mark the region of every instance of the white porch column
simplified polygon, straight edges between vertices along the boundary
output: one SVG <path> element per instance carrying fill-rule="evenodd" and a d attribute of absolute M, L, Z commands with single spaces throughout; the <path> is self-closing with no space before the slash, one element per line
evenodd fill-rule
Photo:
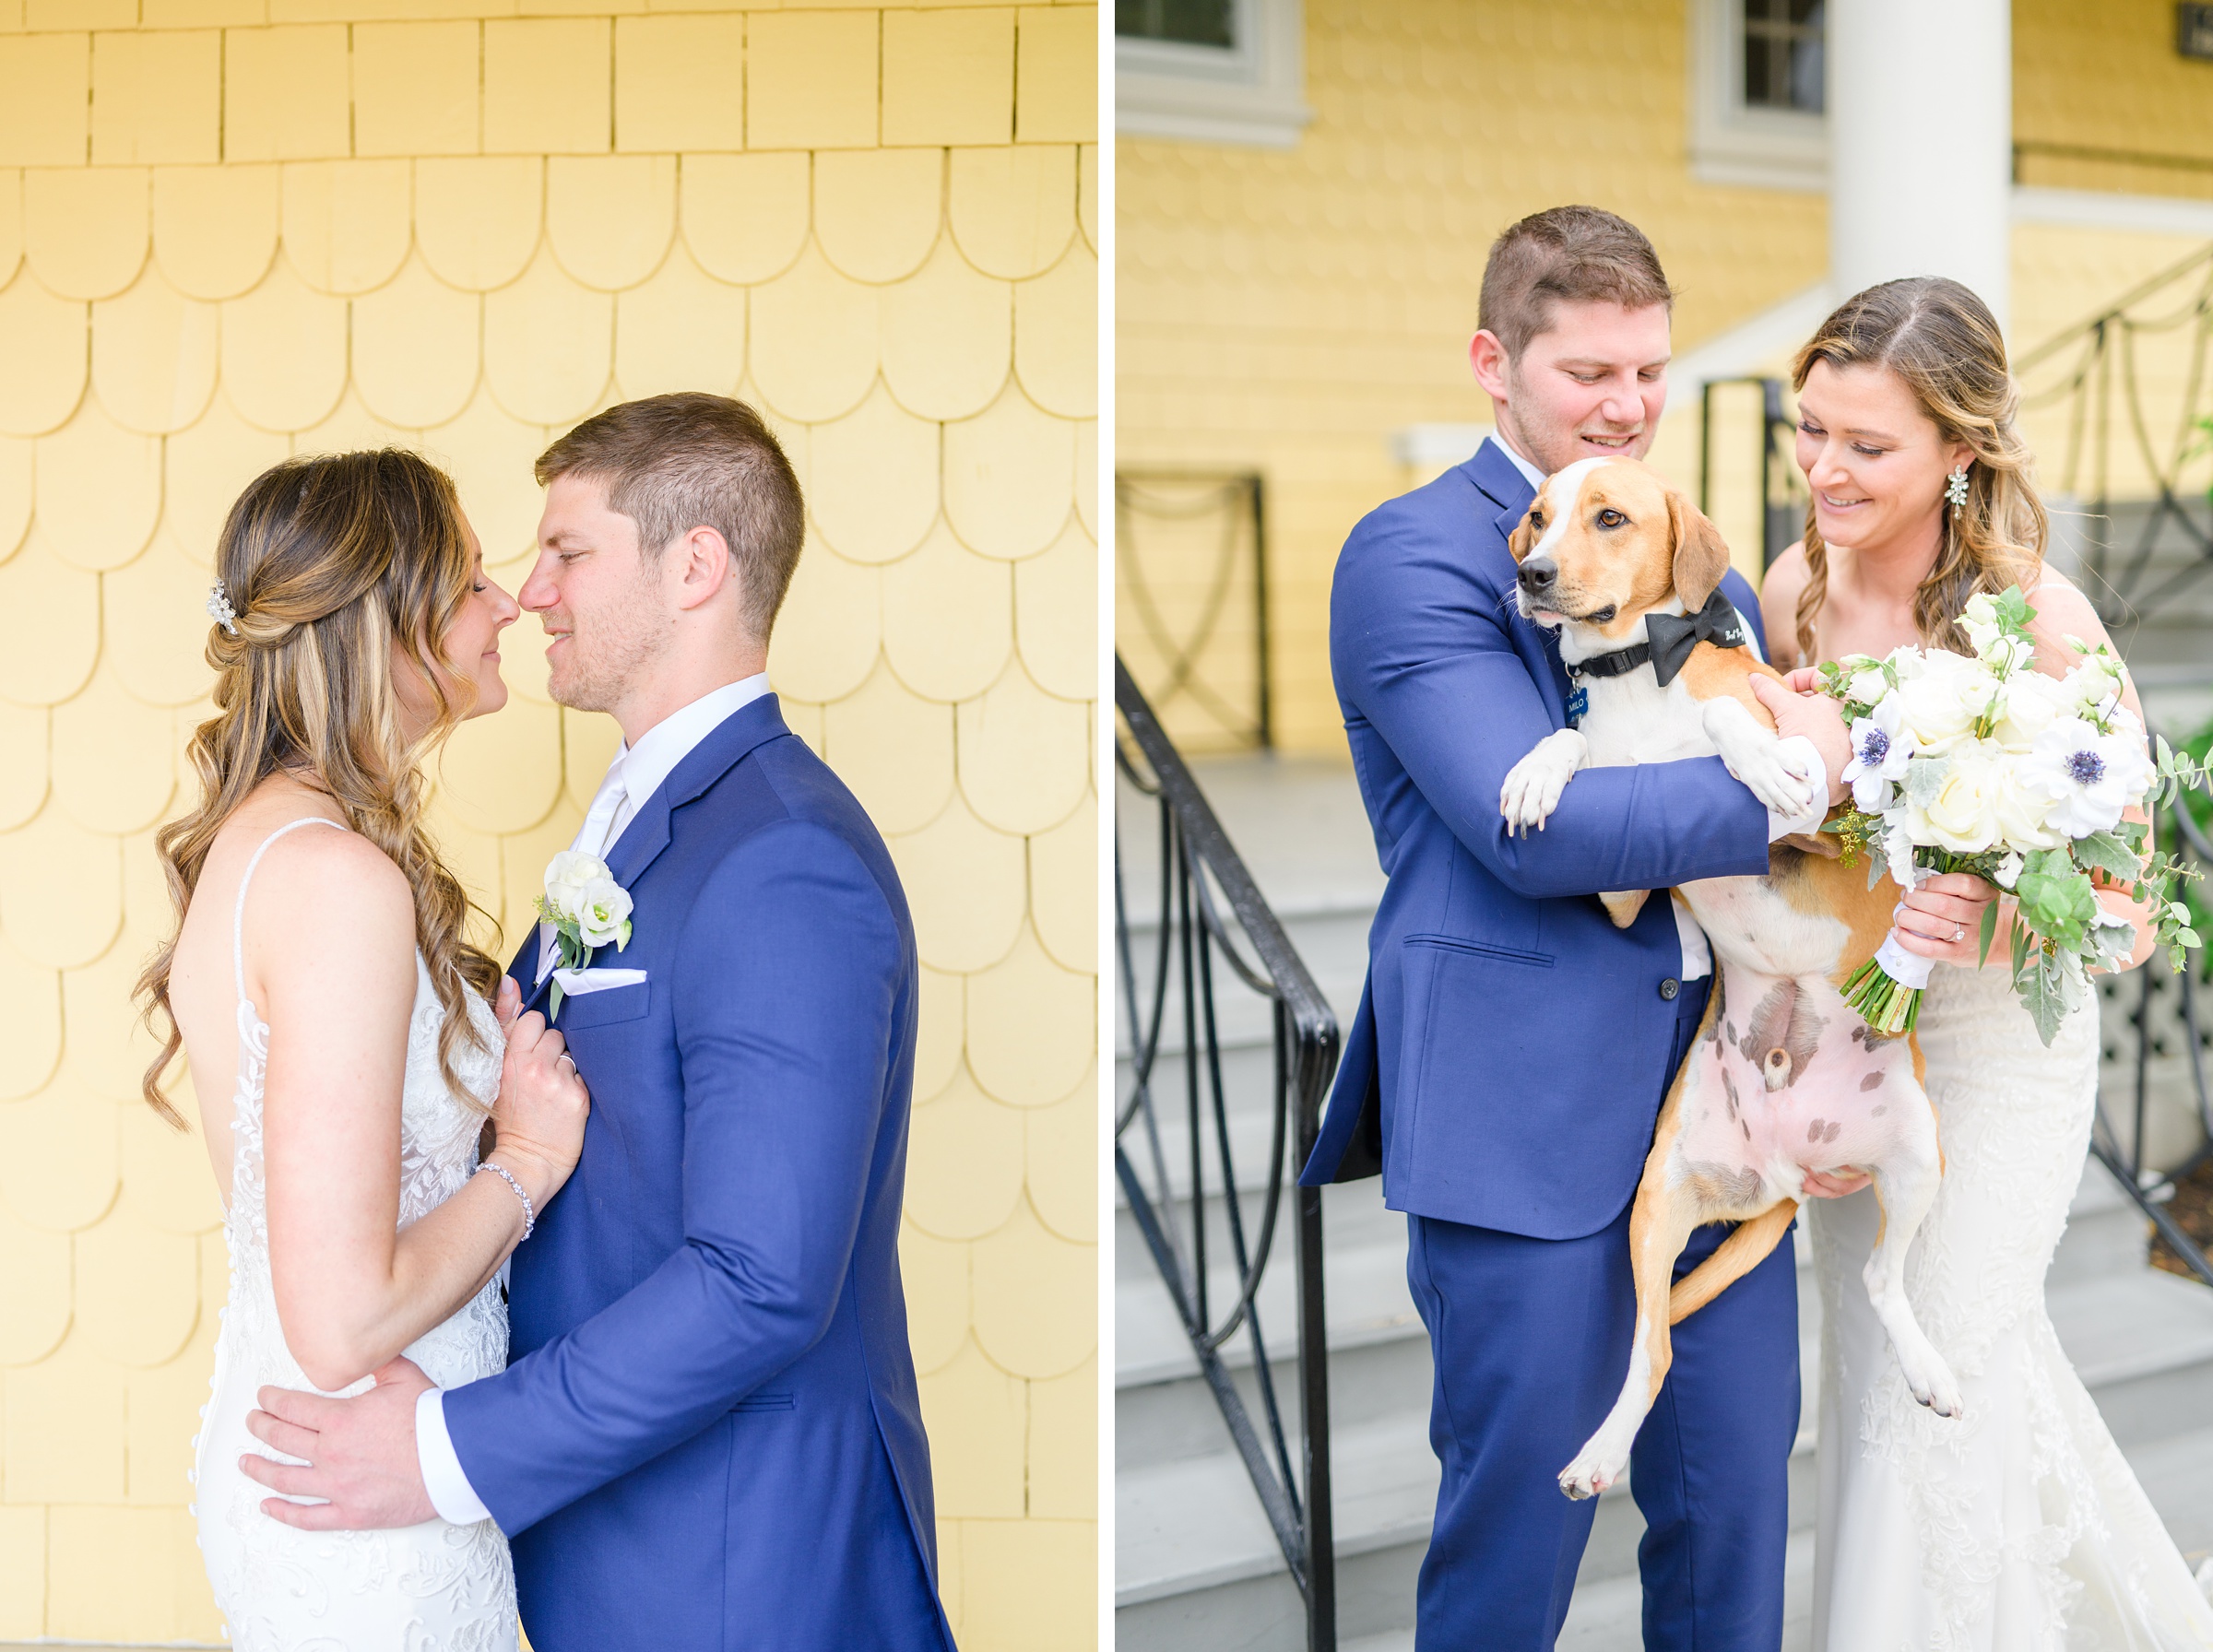
<path fill-rule="evenodd" d="M 2011 170 L 2010 0 L 1828 0 L 1827 10 L 1828 98 L 1830 152 L 1831 276 L 1839 300 L 1880 281 L 1917 275 L 1947 275 L 1976 290 L 2004 325 L 2008 320 Z"/>

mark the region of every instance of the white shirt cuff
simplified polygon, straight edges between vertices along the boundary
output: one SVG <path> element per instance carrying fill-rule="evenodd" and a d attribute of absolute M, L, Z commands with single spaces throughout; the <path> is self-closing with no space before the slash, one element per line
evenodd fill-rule
<path fill-rule="evenodd" d="M 416 1434 L 420 1471 L 434 1509 L 440 1517 L 456 1526 L 473 1524 L 491 1517 L 490 1511 L 475 1493 L 460 1465 L 450 1438 L 443 1410 L 444 1389 L 432 1387 L 419 1395 L 416 1414 Z"/>
<path fill-rule="evenodd" d="M 1790 770 L 1810 785 L 1814 800 L 1809 812 L 1800 817 L 1786 817 L 1769 809 L 1769 816 L 1770 844 L 1793 834 L 1810 834 L 1818 831 L 1828 811 L 1828 779 L 1824 760 L 1812 740 L 1803 736 L 1793 736 L 1779 741 L 1779 750 Z"/>

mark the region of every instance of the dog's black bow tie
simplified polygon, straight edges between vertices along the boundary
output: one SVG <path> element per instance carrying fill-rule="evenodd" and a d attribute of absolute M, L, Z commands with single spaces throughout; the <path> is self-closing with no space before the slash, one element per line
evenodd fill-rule
<path fill-rule="evenodd" d="M 1679 616 L 1653 613 L 1646 617 L 1648 641 L 1619 651 L 1595 655 L 1566 667 L 1570 678 L 1621 676 L 1648 662 L 1652 663 L 1659 686 L 1666 687 L 1683 668 L 1698 641 L 1710 642 L 1722 648 L 1742 647 L 1746 641 L 1741 618 L 1727 595 L 1717 587 L 1696 615 Z"/>

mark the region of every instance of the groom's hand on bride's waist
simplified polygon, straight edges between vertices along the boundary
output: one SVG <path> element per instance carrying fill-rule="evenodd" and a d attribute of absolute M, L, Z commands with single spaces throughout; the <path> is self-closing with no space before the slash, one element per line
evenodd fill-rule
<path fill-rule="evenodd" d="M 373 1529 L 410 1526 L 432 1518 L 435 1513 L 420 1475 L 415 1434 L 416 1398 L 432 1386 L 418 1366 L 397 1357 L 374 1374 L 375 1386 L 353 1398 L 337 1398 L 271 1386 L 258 1390 L 259 1409 L 246 1419 L 249 1431 L 266 1445 L 301 1463 L 282 1463 L 254 1453 L 241 1457 L 241 1469 L 248 1477 L 283 1495 L 265 1500 L 260 1508 L 270 1517 L 302 1530 Z M 292 1496 L 323 1499 L 318 1504 L 290 1502 Z"/>

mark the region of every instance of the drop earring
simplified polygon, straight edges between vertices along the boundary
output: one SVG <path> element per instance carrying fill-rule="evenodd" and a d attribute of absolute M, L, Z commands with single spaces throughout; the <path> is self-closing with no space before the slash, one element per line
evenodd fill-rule
<path fill-rule="evenodd" d="M 1967 467 L 1961 466 L 1949 473 L 1944 495 L 1957 515 L 1963 508 L 1967 498 L 1969 484 Z"/>

